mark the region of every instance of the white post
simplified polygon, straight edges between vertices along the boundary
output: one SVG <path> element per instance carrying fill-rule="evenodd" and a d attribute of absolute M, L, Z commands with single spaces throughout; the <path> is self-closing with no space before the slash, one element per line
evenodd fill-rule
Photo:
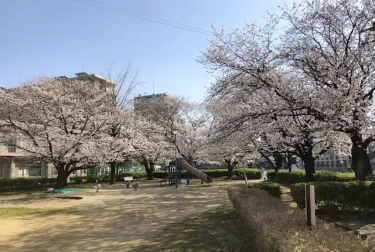
<path fill-rule="evenodd" d="M 307 226 L 316 226 L 315 206 L 315 189 L 314 185 L 305 185 L 305 202 L 307 219 Z"/>

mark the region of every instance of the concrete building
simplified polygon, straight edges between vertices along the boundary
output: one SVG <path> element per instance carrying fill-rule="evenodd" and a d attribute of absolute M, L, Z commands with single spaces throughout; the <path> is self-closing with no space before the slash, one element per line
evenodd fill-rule
<path fill-rule="evenodd" d="M 330 149 L 332 150 L 329 150 L 325 153 L 319 156 L 315 161 L 315 170 L 319 171 L 320 170 L 329 171 L 346 172 L 350 171 L 351 167 L 351 160 L 350 156 L 346 156 L 340 155 L 337 154 L 334 149 Z M 303 160 L 297 159 L 297 167 L 301 169 L 304 169 L 304 165 L 302 161 Z"/>
<path fill-rule="evenodd" d="M 40 177 L 47 177 L 52 178 L 57 176 L 57 172 L 54 168 L 52 164 L 42 163 L 44 162 L 33 161 L 32 157 L 26 156 L 22 150 L 9 145 L 10 146 L 2 145 L 0 143 L 0 178 L 17 178 Z M 77 73 L 75 77 L 69 78 L 65 76 L 61 76 L 57 78 L 71 80 L 87 80 L 93 83 L 99 83 L 102 90 L 110 94 L 115 94 L 115 83 L 114 83 L 99 75 L 95 74 L 88 74 L 84 72 Z M 10 132 L 1 127 L 1 120 L 0 123 L 0 139 L 13 134 L 13 141 L 19 141 L 15 132 Z M 81 170 L 73 172 L 72 176 L 86 176 L 88 170 Z"/>

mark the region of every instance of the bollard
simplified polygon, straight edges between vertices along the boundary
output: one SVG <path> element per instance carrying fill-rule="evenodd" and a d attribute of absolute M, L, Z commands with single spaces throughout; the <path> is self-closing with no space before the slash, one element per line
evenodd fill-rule
<path fill-rule="evenodd" d="M 307 225 L 307 226 L 311 227 L 312 226 L 316 226 L 315 204 L 315 189 L 314 185 L 305 185 L 305 201 L 306 211 L 307 219 L 306 217 Z"/>

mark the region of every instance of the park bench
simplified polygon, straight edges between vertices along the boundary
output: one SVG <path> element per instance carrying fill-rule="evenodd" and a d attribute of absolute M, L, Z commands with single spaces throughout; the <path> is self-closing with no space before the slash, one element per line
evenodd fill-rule
<path fill-rule="evenodd" d="M 125 184 L 127 187 L 128 189 L 130 184 L 131 185 L 133 180 L 134 180 L 132 176 L 128 177 L 124 177 Z"/>

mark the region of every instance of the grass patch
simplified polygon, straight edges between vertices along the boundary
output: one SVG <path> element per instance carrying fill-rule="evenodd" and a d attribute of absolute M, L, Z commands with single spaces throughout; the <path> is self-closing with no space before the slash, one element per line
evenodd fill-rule
<path fill-rule="evenodd" d="M 46 216 L 56 214 L 66 213 L 68 212 L 72 212 L 75 210 L 72 208 L 57 209 L 55 208 L 37 208 L 17 207 L 7 207 L 5 208 L 0 208 L 0 218 L 19 217 L 21 217 L 29 215 Z"/>
<path fill-rule="evenodd" d="M 166 229 L 163 236 L 158 238 L 154 241 L 154 245 L 143 246 L 136 251 L 200 251 L 204 252 L 225 251 L 252 251 L 251 248 L 244 237 L 239 220 L 233 208 L 219 208 L 215 210 L 203 213 L 196 217 L 185 218 L 181 223 L 176 223 Z"/>
<path fill-rule="evenodd" d="M 6 191 L 0 190 L 0 197 L 16 196 L 19 195 L 28 195 L 37 194 L 43 191 L 39 188 L 37 189 L 18 189 Z"/>

